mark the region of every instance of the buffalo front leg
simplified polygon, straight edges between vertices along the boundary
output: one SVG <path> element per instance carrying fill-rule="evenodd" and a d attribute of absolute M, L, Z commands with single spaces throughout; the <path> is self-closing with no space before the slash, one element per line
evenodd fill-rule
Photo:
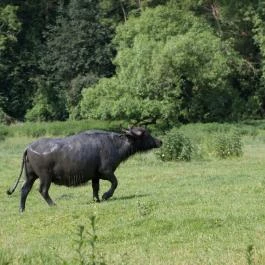
<path fill-rule="evenodd" d="M 92 183 L 93 195 L 93 200 L 96 202 L 100 202 L 99 195 L 98 196 L 99 190 L 99 178 L 94 178 L 96 179 L 92 179 Z"/>
<path fill-rule="evenodd" d="M 111 182 L 111 186 L 109 190 L 103 194 L 102 199 L 105 200 L 106 200 L 113 196 L 113 194 L 118 185 L 118 182 L 116 176 L 112 173 L 107 175 L 102 176 L 102 179 L 107 180 Z"/>

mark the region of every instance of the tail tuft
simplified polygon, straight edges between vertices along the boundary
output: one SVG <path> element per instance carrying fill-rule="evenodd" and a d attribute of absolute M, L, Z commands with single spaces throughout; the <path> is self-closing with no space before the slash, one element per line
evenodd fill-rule
<path fill-rule="evenodd" d="M 6 191 L 7 195 L 11 195 L 13 192 L 13 191 L 9 189 L 9 190 Z"/>

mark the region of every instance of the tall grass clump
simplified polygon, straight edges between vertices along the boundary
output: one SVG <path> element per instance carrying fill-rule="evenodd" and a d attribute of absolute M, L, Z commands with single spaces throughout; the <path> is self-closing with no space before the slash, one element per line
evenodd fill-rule
<path fill-rule="evenodd" d="M 8 129 L 4 126 L 0 126 L 0 141 L 4 140 L 8 135 Z"/>
<path fill-rule="evenodd" d="M 6 253 L 0 249 L 0 264 L 3 265 L 9 265 L 9 264 L 11 265 L 13 262 L 13 257 L 9 254 Z"/>
<path fill-rule="evenodd" d="M 36 138 L 46 136 L 67 136 L 75 134 L 86 130 L 95 129 L 111 131 L 119 131 L 120 127 L 123 122 L 119 121 L 106 121 L 88 120 L 84 120 L 76 121 L 71 120 L 67 121 L 42 122 L 30 122 L 20 123 L 9 126 L 3 126 L 8 133 L 8 135 L 24 136 Z"/>
<path fill-rule="evenodd" d="M 167 133 L 163 139 L 163 144 L 162 146 L 158 152 L 158 155 L 162 161 L 176 161 L 180 160 L 185 161 L 190 161 L 192 156 L 193 150 L 193 146 L 190 139 L 183 134 L 179 132 L 177 128 L 173 128 Z"/>
<path fill-rule="evenodd" d="M 238 157 L 242 155 L 243 154 L 242 145 L 242 141 L 241 136 L 237 133 L 233 132 L 235 133 L 227 134 L 219 134 L 216 136 L 215 143 L 215 152 L 216 156 L 223 159 L 231 157 Z"/>
<path fill-rule="evenodd" d="M 247 248 L 246 259 L 247 257 L 247 264 L 250 265 L 254 265 L 254 247 L 253 245 L 249 245 Z"/>

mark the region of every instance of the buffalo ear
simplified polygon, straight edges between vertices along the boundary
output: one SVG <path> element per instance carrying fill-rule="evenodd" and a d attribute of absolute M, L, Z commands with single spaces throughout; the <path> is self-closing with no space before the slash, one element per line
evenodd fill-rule
<path fill-rule="evenodd" d="M 133 135 L 131 131 L 131 130 L 126 129 L 122 129 L 122 132 L 127 136 L 133 137 Z"/>

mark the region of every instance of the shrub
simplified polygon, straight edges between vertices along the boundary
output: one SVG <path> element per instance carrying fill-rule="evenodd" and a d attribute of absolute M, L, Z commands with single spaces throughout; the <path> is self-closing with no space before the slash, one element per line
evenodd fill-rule
<path fill-rule="evenodd" d="M 193 146 L 190 139 L 179 132 L 175 128 L 173 129 L 167 133 L 163 140 L 163 144 L 158 154 L 160 158 L 164 161 L 179 160 L 187 161 L 191 160 L 191 158 L 193 150 Z"/>
<path fill-rule="evenodd" d="M 26 133 L 27 135 L 28 136 L 36 138 L 41 137 L 46 135 L 46 129 L 44 128 L 39 128 L 35 126 L 32 129 L 30 128 L 29 127 Z"/>
<path fill-rule="evenodd" d="M 215 142 L 215 152 L 216 156 L 224 159 L 230 157 L 238 157 L 242 155 L 243 154 L 242 147 L 242 143 L 241 136 L 237 133 L 233 133 L 231 134 L 221 134 L 216 137 Z"/>

